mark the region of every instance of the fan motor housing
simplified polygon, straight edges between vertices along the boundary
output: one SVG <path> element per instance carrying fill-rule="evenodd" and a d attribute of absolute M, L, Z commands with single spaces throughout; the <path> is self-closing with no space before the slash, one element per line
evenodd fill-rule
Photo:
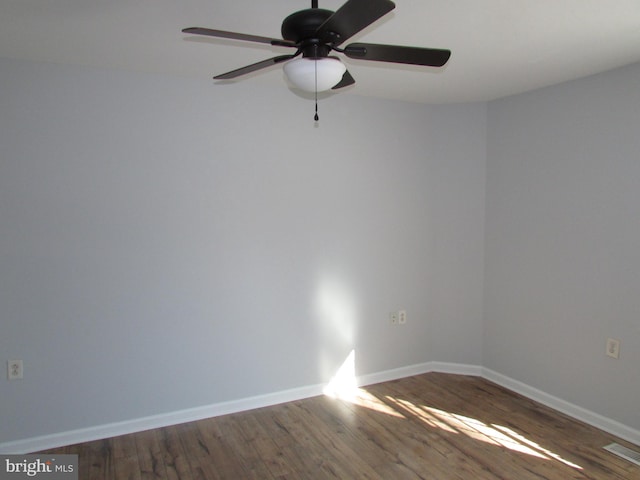
<path fill-rule="evenodd" d="M 312 8 L 296 12 L 286 17 L 282 24 L 281 30 L 282 38 L 288 40 L 298 43 L 302 42 L 306 39 L 314 39 L 317 29 L 335 12 L 328 10 L 316 8 Z"/>

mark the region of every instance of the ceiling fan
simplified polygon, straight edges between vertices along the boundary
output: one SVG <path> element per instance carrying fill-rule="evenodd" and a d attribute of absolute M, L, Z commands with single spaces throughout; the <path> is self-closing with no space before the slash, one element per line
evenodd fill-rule
<path fill-rule="evenodd" d="M 347 0 L 336 12 L 318 8 L 318 0 L 312 0 L 310 9 L 301 10 L 286 17 L 281 26 L 282 39 L 197 27 L 182 29 L 184 33 L 269 44 L 275 46 L 294 48 L 296 53 L 274 57 L 213 77 L 218 80 L 229 80 L 277 64 L 284 63 L 284 70 L 287 77 L 296 87 L 309 92 L 317 92 L 331 89 L 335 90 L 354 84 L 355 80 L 338 57 L 330 56 L 331 51 L 336 51 L 354 59 L 438 67 L 445 65 L 451 54 L 450 50 L 365 43 L 353 43 L 340 47 L 347 40 L 395 8 L 395 4 L 389 0 Z"/>

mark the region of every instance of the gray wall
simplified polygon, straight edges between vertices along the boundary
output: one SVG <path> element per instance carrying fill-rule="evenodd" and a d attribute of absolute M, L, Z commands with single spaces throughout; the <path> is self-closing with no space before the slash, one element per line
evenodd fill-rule
<path fill-rule="evenodd" d="M 639 430 L 640 420 L 640 64 L 488 104 L 485 309 L 483 365 L 539 389 Z M 605 357 L 605 342 L 608 337 L 622 339 L 620 360 Z"/>
<path fill-rule="evenodd" d="M 479 364 L 481 359 L 486 123 L 486 105 L 432 107 L 338 95 L 321 101 L 319 128 L 312 123 L 313 103 L 284 89 L 259 89 L 250 81 L 217 87 L 208 79 L 193 79 L 0 60 L 0 360 L 24 359 L 25 379 L 11 382 L 0 380 L 0 443 L 327 382 L 353 348 L 356 353 L 356 373 L 362 375 L 433 360 Z M 405 307 L 410 322 L 404 327 L 390 327 L 387 312 Z"/>
<path fill-rule="evenodd" d="M 363 375 L 434 360 L 483 366 L 638 429 L 640 388 L 640 258 L 639 65 L 483 105 L 424 106 L 339 95 L 321 100 L 319 128 L 312 125 L 313 103 L 283 89 L 259 89 L 249 81 L 217 87 L 212 81 L 0 60 L 0 360 L 24 359 L 25 380 L 0 383 L 0 443 L 157 414 L 327 382 L 353 348 L 356 353 L 356 374 Z M 410 322 L 403 328 L 388 326 L 388 311 L 406 307 Z M 621 357 L 616 361 L 603 355 L 606 337 L 622 339 Z"/>

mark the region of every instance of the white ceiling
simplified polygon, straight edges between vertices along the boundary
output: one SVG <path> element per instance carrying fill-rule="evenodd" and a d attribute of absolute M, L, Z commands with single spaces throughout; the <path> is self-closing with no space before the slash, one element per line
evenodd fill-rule
<path fill-rule="evenodd" d="M 451 49 L 453 55 L 445 68 L 437 69 L 343 59 L 358 83 L 339 94 L 354 94 L 427 103 L 485 101 L 577 78 L 640 61 L 640 0 L 396 0 L 396 9 L 348 41 L 357 41 Z M 289 49 L 260 44 L 184 35 L 181 28 L 198 26 L 279 38 L 281 22 L 289 13 L 311 7 L 309 0 L 0 0 L 0 57 L 194 76 L 206 78 L 277 55 L 292 53 Z M 249 84 L 286 85 L 281 68 L 277 66 L 236 80 Z M 337 10 L 345 0 L 320 0 L 320 8 Z"/>

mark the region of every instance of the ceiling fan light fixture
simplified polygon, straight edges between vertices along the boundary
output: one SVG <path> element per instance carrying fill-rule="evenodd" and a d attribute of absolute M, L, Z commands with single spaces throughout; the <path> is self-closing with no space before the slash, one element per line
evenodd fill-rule
<path fill-rule="evenodd" d="M 296 87 L 301 90 L 309 92 L 320 92 L 329 90 L 340 82 L 346 70 L 346 66 L 337 58 L 321 58 L 317 59 L 304 57 L 291 60 L 284 64 L 283 69 L 288 80 Z M 316 79 L 316 70 L 317 72 L 317 82 Z"/>

